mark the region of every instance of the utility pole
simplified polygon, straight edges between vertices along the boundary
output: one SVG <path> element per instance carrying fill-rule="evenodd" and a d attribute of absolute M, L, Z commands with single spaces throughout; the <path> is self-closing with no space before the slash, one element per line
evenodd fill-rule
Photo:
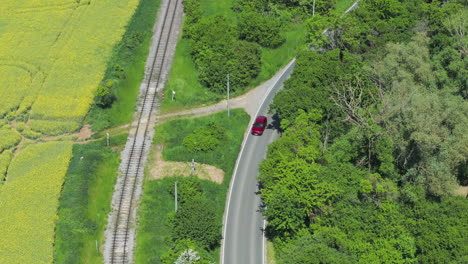
<path fill-rule="evenodd" d="M 110 137 L 109 133 L 106 133 L 107 141 L 107 146 L 109 146 L 110 142 Z"/>
<path fill-rule="evenodd" d="M 178 200 L 177 195 L 177 185 L 178 181 L 175 181 L 175 211 L 176 213 L 178 209 L 177 205 L 178 201 L 176 200 Z"/>
<path fill-rule="evenodd" d="M 228 72 L 227 77 L 227 111 L 229 117 L 230 115 L 229 99 L 230 85 L 230 75 Z"/>
<path fill-rule="evenodd" d="M 193 175 L 195 171 L 195 166 L 194 159 L 192 159 L 191 167 L 191 171 L 190 174 Z"/>

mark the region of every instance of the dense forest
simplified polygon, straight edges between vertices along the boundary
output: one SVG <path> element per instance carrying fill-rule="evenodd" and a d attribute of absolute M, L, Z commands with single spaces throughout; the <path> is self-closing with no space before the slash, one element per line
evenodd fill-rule
<path fill-rule="evenodd" d="M 293 75 L 275 98 L 271 110 L 277 113 L 281 121 L 282 137 L 270 145 L 267 158 L 260 166 L 261 197 L 264 203 L 263 212 L 268 221 L 267 234 L 274 244 L 278 263 L 468 263 L 468 201 L 465 193 L 457 194 L 463 185 L 468 185 L 468 49 L 467 26 L 468 9 L 466 1 L 423 1 L 371 0 L 361 1 L 355 10 L 343 15 L 332 14 L 330 1 L 295 0 L 257 1 L 236 1 L 240 8 L 256 8 L 262 12 L 269 12 L 274 6 L 308 21 L 308 45 L 299 53 Z"/>

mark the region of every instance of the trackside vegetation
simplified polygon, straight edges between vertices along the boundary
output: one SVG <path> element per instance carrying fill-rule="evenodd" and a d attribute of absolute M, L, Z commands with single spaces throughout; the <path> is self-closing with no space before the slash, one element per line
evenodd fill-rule
<path fill-rule="evenodd" d="M 153 28 L 160 5 L 161 0 L 140 0 L 137 8 L 132 18 L 126 28 L 125 33 L 120 41 L 114 48 L 111 57 L 107 63 L 107 69 L 94 95 L 95 103 L 91 108 L 86 120 L 90 123 L 93 131 L 100 131 L 107 128 L 114 127 L 125 124 L 131 121 L 137 100 L 137 96 L 139 91 L 139 86 L 144 76 L 145 64 L 149 51 L 149 47 L 153 33 Z"/>
<path fill-rule="evenodd" d="M 110 137 L 110 146 L 106 146 L 106 139 L 83 144 L 73 144 L 73 157 L 70 162 L 59 203 L 58 215 L 55 238 L 54 263 L 103 263 L 102 247 L 104 231 L 107 223 L 107 217 L 110 210 L 112 194 L 120 161 L 119 153 L 125 144 L 127 134 Z M 96 252 L 96 241 L 99 248 Z"/>
<path fill-rule="evenodd" d="M 234 109 L 229 117 L 223 112 L 200 118 L 173 120 L 156 127 L 155 143 L 164 145 L 163 158 L 169 161 L 190 161 L 194 159 L 198 162 L 216 166 L 225 172 L 225 177 L 222 184 L 201 180 L 194 176 L 184 177 L 177 175 L 158 180 L 146 179 L 139 217 L 140 220 L 137 235 L 136 263 L 173 263 L 187 254 L 195 254 L 200 257 L 200 263 L 216 262 L 219 258 L 219 245 L 221 237 L 221 224 L 227 190 L 246 127 L 250 117 L 242 110 Z M 174 212 L 174 181 L 178 181 L 178 212 Z M 195 145 L 193 139 L 201 134 L 212 140 L 203 140 L 201 145 Z"/>
<path fill-rule="evenodd" d="M 460 187 L 468 185 L 468 122 L 466 38 L 458 29 L 468 29 L 464 18 L 468 13 L 468 8 L 465 1 L 433 2 L 418 1 L 408 2 L 374 0 L 360 2 L 359 8 L 345 15 L 336 15 L 332 12 L 320 12 L 307 20 L 309 47 L 299 53 L 294 71 L 283 90 L 278 93 L 271 108 L 281 119 L 282 137 L 269 146 L 267 158 L 260 166 L 261 197 L 265 205 L 263 212 L 268 222 L 266 235 L 273 242 L 277 264 L 354 263 L 466 263 L 468 259 L 468 206 L 467 193 L 458 194 Z M 292 8 L 308 9 L 307 1 L 283 1 Z"/>

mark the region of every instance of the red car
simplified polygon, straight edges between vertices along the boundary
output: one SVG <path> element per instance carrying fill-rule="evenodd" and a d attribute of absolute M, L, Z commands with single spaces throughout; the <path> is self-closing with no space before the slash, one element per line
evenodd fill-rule
<path fill-rule="evenodd" d="M 254 135 L 262 135 L 267 125 L 267 117 L 265 116 L 258 116 L 255 121 L 251 129 L 251 134 Z"/>

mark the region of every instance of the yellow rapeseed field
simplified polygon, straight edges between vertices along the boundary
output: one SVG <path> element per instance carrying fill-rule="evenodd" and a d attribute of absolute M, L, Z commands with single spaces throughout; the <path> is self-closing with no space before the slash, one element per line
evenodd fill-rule
<path fill-rule="evenodd" d="M 60 192 L 72 153 L 71 142 L 31 143 L 31 139 L 36 139 L 42 135 L 56 135 L 73 132 L 81 127 L 83 119 L 93 102 L 93 94 L 102 79 L 113 48 L 122 37 L 126 25 L 137 7 L 139 0 L 1 0 L 0 7 L 0 179 L 5 178 L 5 182 L 0 182 L 0 263 L 52 263 L 55 221 Z"/>
<path fill-rule="evenodd" d="M 12 160 L 6 181 L 0 191 L 0 263 L 53 263 L 53 253 L 54 231 L 59 195 L 71 156 L 72 144 L 65 142 L 50 142 L 46 143 L 31 145 L 23 150 Z"/>
<path fill-rule="evenodd" d="M 93 93 L 102 78 L 113 47 L 123 35 L 125 26 L 138 4 L 137 0 L 3 0 L 0 6 L 0 96 L 0 115 L 10 119 L 26 114 L 28 119 L 48 121 L 49 130 L 44 128 L 43 122 L 28 123 L 32 129 L 47 134 L 54 134 L 68 132 L 78 129 L 83 118 L 93 101 Z M 66 125 L 60 124 L 67 121 Z"/>

